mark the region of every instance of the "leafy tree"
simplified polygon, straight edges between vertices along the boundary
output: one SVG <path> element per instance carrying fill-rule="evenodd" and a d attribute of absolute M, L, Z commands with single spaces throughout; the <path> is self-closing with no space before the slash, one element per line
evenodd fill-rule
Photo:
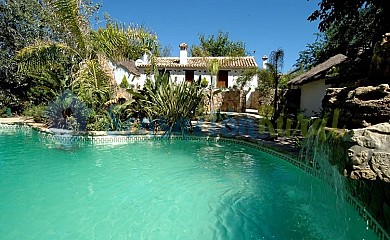
<path fill-rule="evenodd" d="M 219 31 L 217 36 L 211 35 L 206 38 L 204 34 L 200 34 L 199 37 L 200 44 L 191 46 L 190 52 L 193 57 L 203 57 L 210 56 L 214 57 L 227 56 L 232 56 L 236 57 L 241 56 L 246 56 L 245 44 L 240 41 L 236 42 L 229 40 L 229 34 L 221 31 Z"/>
<path fill-rule="evenodd" d="M 237 83 L 239 91 L 240 89 L 241 107 L 240 105 L 241 112 L 245 112 L 246 108 L 246 96 L 249 92 L 251 90 L 249 84 L 253 78 L 254 77 L 259 74 L 259 71 L 262 71 L 258 68 L 251 68 L 243 71 L 242 75 L 237 78 Z"/>
<path fill-rule="evenodd" d="M 172 50 L 172 47 L 170 45 L 166 46 L 159 45 L 158 52 L 158 54 L 157 55 L 161 57 L 169 57 L 173 54 L 171 54 Z"/>
<path fill-rule="evenodd" d="M 26 94 L 27 90 L 35 87 L 30 76 L 26 76 L 18 71 L 18 64 L 15 58 L 17 51 L 33 43 L 38 39 L 43 39 L 47 40 L 54 39 L 61 40 L 65 34 L 52 27 L 55 21 L 45 7 L 41 1 L 31 0 L 21 0 L 17 1 L 3 0 L 0 3 L 0 77 L 0 105 L 3 104 L 13 107 L 14 110 L 19 108 L 22 101 L 27 101 L 27 96 L 32 96 Z M 56 66 L 52 71 L 62 75 Z M 47 98 L 45 94 L 42 90 L 40 93 L 43 98 Z M 31 100 L 35 100 L 33 97 Z"/>
<path fill-rule="evenodd" d="M 99 119 L 94 116 L 108 116 L 103 112 L 107 110 L 100 108 L 101 104 L 108 101 L 111 97 L 116 86 L 108 72 L 107 59 L 115 59 L 128 58 L 133 59 L 138 58 L 143 51 L 147 50 L 152 51 L 157 45 L 156 36 L 143 28 L 120 27 L 118 24 L 109 24 L 106 29 L 101 29 L 94 31 L 90 28 L 89 19 L 90 15 L 98 8 L 90 5 L 90 1 L 66 0 L 48 0 L 45 5 L 49 10 L 58 20 L 61 26 L 67 34 L 63 42 L 53 40 L 43 41 L 45 40 L 38 41 L 20 50 L 17 56 L 19 60 L 19 70 L 27 75 L 36 76 L 48 69 L 51 69 L 53 65 L 59 62 L 65 65 L 69 65 L 70 87 L 87 106 L 93 110 L 90 119 Z"/>
<path fill-rule="evenodd" d="M 355 20 L 360 15 L 362 11 L 367 13 L 366 17 L 369 17 L 374 21 L 372 27 L 378 28 L 374 38 L 377 42 L 385 32 L 389 31 L 390 25 L 390 10 L 389 5 L 387 1 L 375 0 L 346 0 L 342 1 L 334 0 L 324 0 L 319 3 L 320 9 L 316 10 L 309 16 L 308 20 L 313 21 L 320 20 L 319 26 L 319 30 L 323 32 L 332 27 L 334 23 L 342 21 L 351 21 Z M 349 27 L 355 28 L 360 26 L 353 25 Z M 370 17 L 375 17 L 374 20 Z"/>
<path fill-rule="evenodd" d="M 308 20 L 312 21 L 319 20 L 319 27 L 320 33 L 317 39 L 314 43 L 308 45 L 306 50 L 301 52 L 298 60 L 295 66 L 304 69 L 309 69 L 335 55 L 341 53 L 353 59 L 361 59 L 355 63 L 350 71 L 354 71 L 367 72 L 374 45 L 380 40 L 383 34 L 390 31 L 390 18 L 389 5 L 386 1 L 366 0 L 348 0 L 344 1 L 332 0 L 324 0 L 319 3 L 319 9 L 315 11 L 309 16 Z"/>
<path fill-rule="evenodd" d="M 120 87 L 125 89 L 129 88 L 129 84 L 127 79 L 126 76 L 123 76 L 122 81 L 121 79 Z"/>
<path fill-rule="evenodd" d="M 127 26 L 123 24 L 111 23 L 107 24 L 106 28 L 100 28 L 96 31 L 91 31 L 91 44 L 93 45 L 95 52 L 102 53 L 106 56 L 108 56 L 113 59 L 118 60 L 123 59 L 121 58 L 136 60 L 140 58 L 145 52 L 158 52 L 158 46 L 157 35 L 147 29 L 143 27 L 133 26 Z"/>
<path fill-rule="evenodd" d="M 272 81 L 272 77 L 271 72 L 267 69 L 258 69 L 256 73 L 258 77 L 258 90 L 261 92 L 263 92 L 271 90 L 273 86 Z"/>

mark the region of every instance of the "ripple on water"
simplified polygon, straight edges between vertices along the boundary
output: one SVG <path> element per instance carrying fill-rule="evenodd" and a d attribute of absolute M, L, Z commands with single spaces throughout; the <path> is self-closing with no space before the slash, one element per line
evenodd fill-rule
<path fill-rule="evenodd" d="M 75 147 L 57 147 L 39 142 L 36 135 L 0 135 L 0 239 L 158 239 L 337 239 L 340 235 L 347 239 L 372 238 L 372 232 L 365 230 L 365 224 L 348 205 L 337 206 L 345 211 L 333 214 L 337 198 L 322 183 L 279 159 L 261 152 L 226 143 L 172 141 L 131 143 L 112 146 L 80 144 Z"/>

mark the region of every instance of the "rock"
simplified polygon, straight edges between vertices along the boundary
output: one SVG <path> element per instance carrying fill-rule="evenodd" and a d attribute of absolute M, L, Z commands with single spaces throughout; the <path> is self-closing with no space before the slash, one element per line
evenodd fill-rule
<path fill-rule="evenodd" d="M 358 145 L 355 145 L 348 149 L 348 156 L 350 160 L 350 162 L 354 165 L 361 165 L 368 162 L 369 158 L 369 149 L 366 148 Z"/>
<path fill-rule="evenodd" d="M 382 123 L 362 129 L 356 129 L 352 130 L 347 134 L 351 137 L 346 137 L 345 139 L 350 142 L 351 146 L 348 150 L 348 165 L 345 170 L 346 171 L 345 175 L 349 176 L 353 179 L 362 179 L 373 180 L 378 179 L 385 182 L 390 182 L 390 123 Z"/>
<path fill-rule="evenodd" d="M 378 86 L 372 86 L 352 88 L 328 88 L 322 103 L 324 111 L 329 113 L 333 113 L 335 109 L 340 109 L 339 122 L 338 126 L 342 127 L 345 125 L 348 129 L 365 127 L 385 122 L 389 122 L 390 116 L 390 88 L 388 84 L 382 84 Z M 330 120 L 333 116 L 329 116 Z"/>
<path fill-rule="evenodd" d="M 353 166 L 353 169 L 349 175 L 350 178 L 353 179 L 357 180 L 361 179 L 372 180 L 376 180 L 377 178 L 377 174 L 371 169 L 369 165 L 361 165 L 357 166 Z"/>
<path fill-rule="evenodd" d="M 390 153 L 388 152 L 373 152 L 371 160 L 371 165 L 374 172 L 378 175 L 379 179 L 386 182 L 390 182 Z"/>
<path fill-rule="evenodd" d="M 356 143 L 361 146 L 373 149 L 385 150 L 389 150 L 390 148 L 390 124 L 388 123 L 382 123 L 380 124 L 379 124 L 362 129 L 356 129 L 352 130 L 352 134 L 351 141 Z"/>

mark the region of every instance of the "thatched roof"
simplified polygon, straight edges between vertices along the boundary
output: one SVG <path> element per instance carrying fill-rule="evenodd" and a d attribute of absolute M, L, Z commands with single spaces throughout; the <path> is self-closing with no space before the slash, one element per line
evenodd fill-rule
<path fill-rule="evenodd" d="M 328 70 L 346 61 L 347 57 L 341 53 L 330 58 L 326 61 L 320 64 L 306 72 L 301 75 L 298 76 L 288 82 L 289 85 L 301 85 L 310 82 L 318 80 L 323 79 Z"/>
<path fill-rule="evenodd" d="M 125 61 L 120 61 L 116 62 L 116 65 L 118 65 L 125 69 L 127 69 L 129 73 L 131 73 L 136 76 L 140 76 L 140 73 L 138 69 L 135 64 L 135 61 L 131 60 L 123 60 Z"/>

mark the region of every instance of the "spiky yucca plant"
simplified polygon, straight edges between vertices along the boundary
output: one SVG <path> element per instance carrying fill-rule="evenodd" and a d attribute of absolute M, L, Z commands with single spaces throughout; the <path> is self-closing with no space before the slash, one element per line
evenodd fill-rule
<path fill-rule="evenodd" d="M 203 101 L 204 94 L 201 87 L 197 84 L 192 84 L 185 81 L 178 83 L 172 82 L 167 75 L 157 75 L 155 81 L 145 87 L 146 89 L 146 93 L 150 99 L 146 100 L 145 108 L 149 117 L 153 119 L 158 119 L 167 125 L 169 135 L 172 131 L 173 127 L 177 124 L 179 124 L 182 130 L 188 126 L 188 122 L 195 114 L 195 110 Z"/>

